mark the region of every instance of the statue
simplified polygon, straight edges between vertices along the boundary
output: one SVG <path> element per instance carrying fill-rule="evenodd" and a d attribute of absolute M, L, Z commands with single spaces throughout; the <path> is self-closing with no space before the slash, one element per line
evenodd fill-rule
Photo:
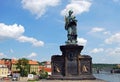
<path fill-rule="evenodd" d="M 65 45 L 61 45 L 60 48 L 60 49 L 62 53 L 62 55 L 54 55 L 51 57 L 51 61 L 52 75 L 47 79 L 56 80 L 65 80 L 63 81 L 70 80 L 96 80 L 96 79 L 92 74 L 92 58 L 90 56 L 86 55 L 81 55 L 81 51 L 82 51 L 84 46 L 80 45 L 77 44 L 77 22 L 76 18 L 73 13 L 73 11 L 69 10 L 67 13 L 69 14 L 65 16 L 65 27 L 64 27 L 67 33 L 67 38 L 66 43 Z"/>
<path fill-rule="evenodd" d="M 72 15 L 73 13 L 72 9 L 71 11 L 70 9 L 68 13 L 70 14 L 66 17 L 65 15 L 65 30 L 67 30 L 68 34 L 67 35 L 68 41 L 67 39 L 66 44 L 76 44 L 77 42 L 77 27 L 76 29 L 77 24 L 77 20 L 75 19 L 76 17 Z"/>

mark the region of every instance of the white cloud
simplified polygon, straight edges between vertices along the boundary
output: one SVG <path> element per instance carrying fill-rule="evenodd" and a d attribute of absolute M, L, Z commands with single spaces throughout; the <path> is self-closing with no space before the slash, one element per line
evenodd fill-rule
<path fill-rule="evenodd" d="M 28 54 L 28 58 L 36 57 L 38 55 L 36 53 L 32 52 L 29 56 Z"/>
<path fill-rule="evenodd" d="M 105 35 L 110 35 L 112 33 L 110 31 L 106 31 L 102 33 Z"/>
<path fill-rule="evenodd" d="M 116 43 L 120 43 L 120 32 L 118 33 L 117 33 L 113 35 L 105 40 L 105 43 L 109 44 Z"/>
<path fill-rule="evenodd" d="M 36 40 L 35 38 L 24 36 L 19 36 L 21 37 L 17 38 L 18 41 L 23 42 L 28 42 L 34 44 L 32 45 L 38 47 L 39 46 L 43 46 L 44 44 L 44 42 Z"/>
<path fill-rule="evenodd" d="M 0 23 L 0 40 L 3 39 L 7 39 L 11 38 L 17 40 L 21 42 L 28 42 L 34 44 L 32 45 L 38 47 L 39 46 L 43 46 L 44 44 L 44 42 L 42 41 L 40 41 L 34 38 L 25 36 L 23 35 L 24 31 L 25 31 L 23 26 L 21 25 L 14 24 L 12 25 L 7 25 L 3 23 Z"/>
<path fill-rule="evenodd" d="M 4 54 L 4 53 L 0 53 L 0 58 L 8 57 Z"/>
<path fill-rule="evenodd" d="M 108 55 L 120 55 L 120 47 L 115 47 L 117 48 L 109 48 L 105 50 Z"/>
<path fill-rule="evenodd" d="M 75 12 L 73 14 L 77 15 L 82 13 L 85 12 L 89 11 L 89 9 L 92 3 L 91 4 L 90 0 L 72 0 L 69 2 L 71 3 L 67 5 L 66 8 L 61 11 L 61 15 L 63 15 L 63 16 L 67 14 L 69 10 L 73 10 Z"/>
<path fill-rule="evenodd" d="M 98 32 L 102 32 L 106 29 L 98 27 L 93 27 L 95 28 L 92 28 L 90 32 L 93 33 Z"/>
<path fill-rule="evenodd" d="M 93 54 L 97 53 L 102 52 L 105 50 L 102 48 L 94 48 L 94 49 L 89 52 L 91 53 L 95 53 Z"/>
<path fill-rule="evenodd" d="M 112 0 L 115 2 L 119 2 L 120 0 Z"/>
<path fill-rule="evenodd" d="M 14 24 L 12 25 L 5 25 L 4 23 L 0 23 L 0 35 L 1 39 L 8 38 L 15 38 L 21 36 L 24 32 L 24 27 L 21 25 Z"/>
<path fill-rule="evenodd" d="M 86 39 L 82 38 L 77 38 L 78 44 L 79 45 L 84 45 L 82 46 L 86 45 L 87 41 Z"/>
<path fill-rule="evenodd" d="M 21 2 L 24 9 L 28 10 L 33 14 L 37 16 L 37 18 L 39 18 L 43 15 L 44 15 L 48 7 L 52 7 L 57 6 L 60 2 L 60 0 L 22 0 Z"/>

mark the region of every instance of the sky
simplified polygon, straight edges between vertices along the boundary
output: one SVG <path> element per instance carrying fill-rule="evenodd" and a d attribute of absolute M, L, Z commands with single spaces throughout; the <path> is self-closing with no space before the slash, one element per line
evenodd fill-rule
<path fill-rule="evenodd" d="M 69 10 L 73 10 L 73 15 L 76 16 L 77 22 L 77 35 L 78 45 L 83 45 L 84 49 L 82 50 L 81 55 L 90 55 L 92 58 L 92 62 L 95 63 L 115 63 L 119 64 L 120 62 L 120 0 L 0 0 L 0 58 L 12 58 L 17 59 L 25 57 L 26 58 L 39 61 L 50 61 L 52 55 L 61 55 L 60 47 L 61 45 L 65 45 L 65 41 L 67 41 L 67 32 L 64 27 L 65 24 L 64 17 L 67 16 Z"/>

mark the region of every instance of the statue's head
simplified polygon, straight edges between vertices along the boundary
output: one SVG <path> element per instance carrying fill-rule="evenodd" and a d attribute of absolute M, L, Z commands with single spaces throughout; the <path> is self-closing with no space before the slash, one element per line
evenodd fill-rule
<path fill-rule="evenodd" d="M 70 15 L 74 12 L 72 10 L 69 10 L 69 15 Z"/>

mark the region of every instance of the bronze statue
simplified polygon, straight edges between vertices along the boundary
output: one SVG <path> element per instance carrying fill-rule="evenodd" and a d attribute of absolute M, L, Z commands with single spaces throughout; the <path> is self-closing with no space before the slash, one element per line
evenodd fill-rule
<path fill-rule="evenodd" d="M 71 11 L 69 11 L 67 16 L 65 16 L 65 29 L 67 32 L 67 40 L 65 45 L 61 45 L 60 48 L 60 49 L 62 53 L 62 55 L 53 55 L 51 58 L 51 62 L 52 74 L 49 79 L 54 80 L 93 80 L 97 79 L 92 75 L 92 58 L 88 55 L 81 55 L 81 52 L 84 46 L 80 45 L 77 44 L 77 21 L 75 17 L 74 15 L 73 17 L 73 11 L 69 10 Z"/>
<path fill-rule="evenodd" d="M 75 19 L 76 17 L 72 15 L 73 13 L 72 9 L 71 11 L 70 9 L 68 13 L 70 14 L 66 17 L 65 15 L 65 30 L 67 30 L 68 34 L 67 33 L 68 41 L 67 39 L 66 44 L 76 44 L 77 42 L 77 27 L 76 29 L 77 24 L 77 20 Z"/>

